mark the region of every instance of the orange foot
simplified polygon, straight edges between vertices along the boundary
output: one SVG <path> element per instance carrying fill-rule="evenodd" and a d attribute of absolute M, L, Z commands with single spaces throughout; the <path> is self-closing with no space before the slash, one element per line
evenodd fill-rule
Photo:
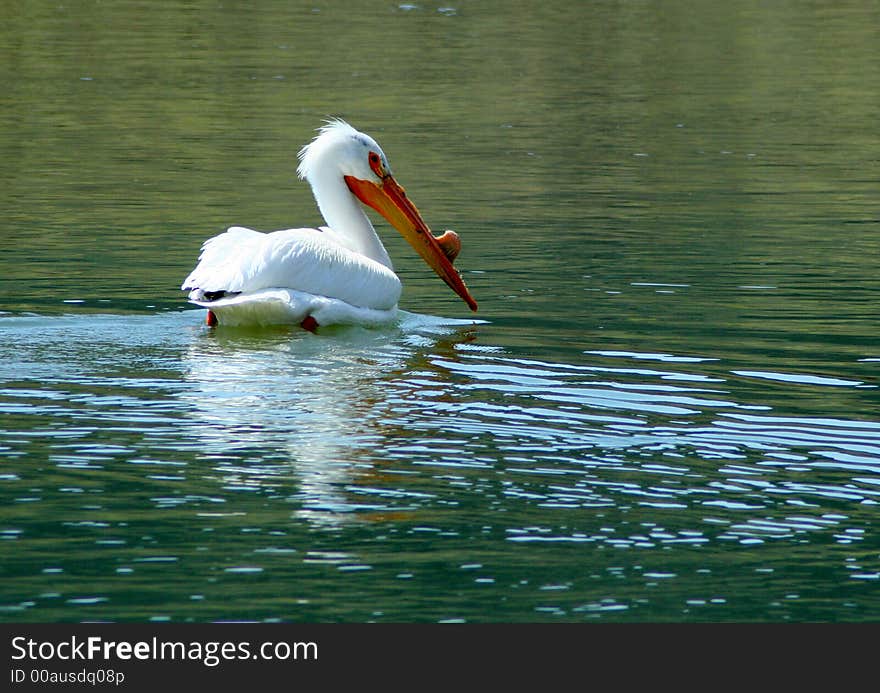
<path fill-rule="evenodd" d="M 319 325 L 315 319 L 309 314 L 299 325 L 304 329 L 310 332 L 315 333 Z"/>
<path fill-rule="evenodd" d="M 210 327 L 215 327 L 218 323 L 217 317 L 214 312 L 209 309 L 206 316 L 206 325 Z"/>

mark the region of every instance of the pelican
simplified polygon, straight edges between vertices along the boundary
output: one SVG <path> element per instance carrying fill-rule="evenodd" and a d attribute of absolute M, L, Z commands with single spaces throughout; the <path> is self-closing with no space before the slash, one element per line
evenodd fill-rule
<path fill-rule="evenodd" d="M 180 287 L 189 293 L 189 302 L 208 309 L 207 324 L 298 324 L 313 333 L 318 326 L 345 323 L 376 325 L 394 320 L 402 288 L 388 254 L 360 202 L 374 209 L 394 226 L 447 285 L 475 311 L 478 307 L 453 264 L 461 246 L 458 234 L 449 230 L 436 238 L 393 175 L 386 156 L 374 139 L 336 118 L 318 129 L 318 135 L 299 151 L 298 176 L 308 182 L 326 225 L 316 228 L 294 228 L 266 233 L 236 226 L 204 242 L 197 265 Z"/>

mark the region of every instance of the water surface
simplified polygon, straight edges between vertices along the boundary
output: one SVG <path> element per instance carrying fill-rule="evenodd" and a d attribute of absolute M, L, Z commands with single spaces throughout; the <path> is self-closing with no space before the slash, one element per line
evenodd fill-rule
<path fill-rule="evenodd" d="M 877 389 L 880 142 L 876 138 L 878 9 L 871 3 L 804 5 L 637 3 L 363 3 L 355 8 L 319 3 L 163 4 L 19 3 L 3 7 L 0 197 L 6 218 L 0 251 L 0 618 L 10 621 L 151 620 L 418 621 L 853 621 L 879 618 L 880 394 Z M 329 114 L 345 117 L 380 140 L 398 177 L 434 229 L 456 228 L 465 244 L 458 264 L 481 309 L 475 318 L 385 224 L 379 227 L 405 285 L 399 323 L 381 330 L 209 330 L 177 291 L 204 239 L 235 223 L 268 230 L 319 221 L 307 187 L 295 179 L 295 153 Z"/>

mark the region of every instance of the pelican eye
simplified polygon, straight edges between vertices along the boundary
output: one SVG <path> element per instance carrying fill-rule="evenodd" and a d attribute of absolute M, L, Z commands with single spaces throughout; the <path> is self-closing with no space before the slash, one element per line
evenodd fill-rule
<path fill-rule="evenodd" d="M 371 170 L 380 178 L 384 178 L 386 174 L 382 164 L 381 158 L 378 153 L 371 151 L 368 156 L 368 159 Z"/>

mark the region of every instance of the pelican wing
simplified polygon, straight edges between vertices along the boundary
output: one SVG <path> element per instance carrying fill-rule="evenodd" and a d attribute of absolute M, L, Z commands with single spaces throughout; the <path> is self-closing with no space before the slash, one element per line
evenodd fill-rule
<path fill-rule="evenodd" d="M 329 234 L 318 229 L 302 228 L 264 233 L 241 227 L 232 227 L 224 233 L 207 240 L 203 245 L 197 266 L 183 283 L 182 289 L 191 291 L 190 298 L 201 303 L 210 293 L 245 294 L 273 288 L 289 289 L 339 300 L 354 306 L 378 310 L 389 310 L 396 305 L 401 293 L 401 283 L 393 271 L 381 263 L 341 246 Z"/>

